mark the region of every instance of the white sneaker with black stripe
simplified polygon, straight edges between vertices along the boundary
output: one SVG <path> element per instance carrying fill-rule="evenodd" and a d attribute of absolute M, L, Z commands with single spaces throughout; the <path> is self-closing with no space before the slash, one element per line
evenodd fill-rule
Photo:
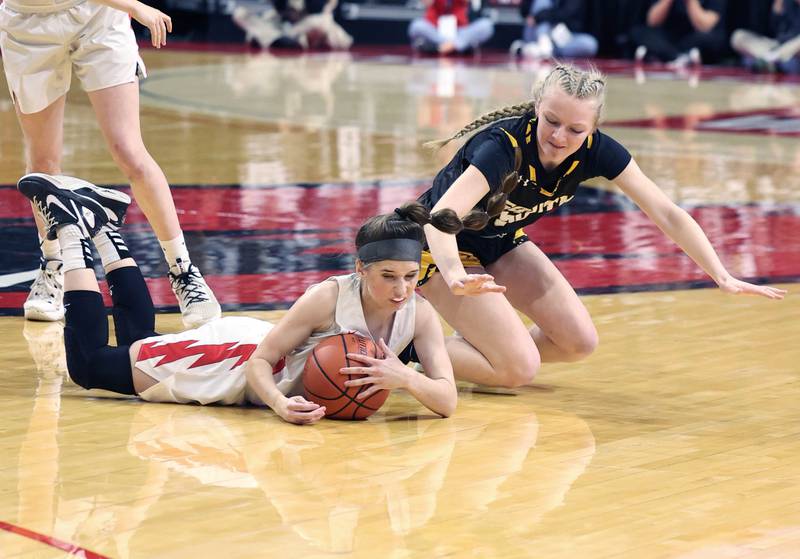
<path fill-rule="evenodd" d="M 56 238 L 56 231 L 58 227 L 71 224 L 77 225 L 87 237 L 94 237 L 104 224 L 121 225 L 126 210 L 131 201 L 128 195 L 120 191 L 99 187 L 81 179 L 61 175 L 53 176 L 41 173 L 32 173 L 22 177 L 17 184 L 18 190 L 32 201 L 46 225 L 47 237 L 52 240 Z"/>
<path fill-rule="evenodd" d="M 184 262 L 178 258 L 176 265 L 170 267 L 168 275 L 173 291 L 178 301 L 184 325 L 188 328 L 196 328 L 221 316 L 221 308 L 215 296 L 200 273 L 199 269 L 190 262 Z"/>

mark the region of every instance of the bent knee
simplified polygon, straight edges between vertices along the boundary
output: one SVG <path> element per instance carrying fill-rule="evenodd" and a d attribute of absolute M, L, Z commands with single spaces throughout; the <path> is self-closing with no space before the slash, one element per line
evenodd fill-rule
<path fill-rule="evenodd" d="M 541 360 L 537 352 L 532 352 L 528 354 L 516 356 L 500 366 L 496 368 L 499 386 L 507 388 L 515 388 L 526 385 L 531 384 L 534 380 L 541 366 Z"/>
<path fill-rule="evenodd" d="M 597 348 L 599 344 L 599 337 L 597 331 L 593 329 L 592 330 L 572 340 L 565 349 L 568 356 L 568 361 L 578 361 L 586 358 L 592 354 Z"/>
<path fill-rule="evenodd" d="M 111 146 L 111 150 L 113 157 L 120 169 L 128 179 L 134 181 L 146 175 L 150 164 L 151 158 L 143 145 L 115 144 Z"/>

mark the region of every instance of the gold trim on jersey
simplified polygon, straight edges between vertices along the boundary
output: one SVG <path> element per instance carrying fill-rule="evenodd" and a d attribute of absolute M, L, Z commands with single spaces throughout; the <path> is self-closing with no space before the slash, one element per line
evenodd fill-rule
<path fill-rule="evenodd" d="M 438 270 L 431 254 L 428 250 L 423 250 L 421 256 L 417 285 L 419 287 L 425 284 Z M 483 265 L 477 256 L 467 251 L 458 251 L 459 258 L 464 268 L 477 267 L 482 267 Z M 515 247 L 529 240 L 522 227 L 513 233 L 513 244 Z"/>
<path fill-rule="evenodd" d="M 558 189 L 562 180 L 574 171 L 576 167 L 580 164 L 580 160 L 574 160 L 568 170 L 559 178 L 554 187 L 552 192 L 548 191 L 542 187 L 539 187 L 541 193 L 547 196 L 553 196 Z"/>
<path fill-rule="evenodd" d="M 437 268 L 431 253 L 427 250 L 423 250 L 420 263 L 420 272 L 419 270 L 417 285 L 420 286 L 426 282 L 437 272 Z M 472 267 L 478 267 L 482 266 L 480 261 L 474 254 L 464 251 L 458 251 L 459 257 L 462 264 L 465 268 Z"/>

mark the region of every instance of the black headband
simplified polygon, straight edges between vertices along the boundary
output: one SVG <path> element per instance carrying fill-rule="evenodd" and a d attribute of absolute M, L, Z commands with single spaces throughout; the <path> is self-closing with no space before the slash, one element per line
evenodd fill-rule
<path fill-rule="evenodd" d="M 401 238 L 396 238 L 371 242 L 364 245 L 358 249 L 358 258 L 365 264 L 383 260 L 389 260 L 410 261 L 419 262 L 421 257 L 422 245 L 419 241 L 413 239 Z"/>

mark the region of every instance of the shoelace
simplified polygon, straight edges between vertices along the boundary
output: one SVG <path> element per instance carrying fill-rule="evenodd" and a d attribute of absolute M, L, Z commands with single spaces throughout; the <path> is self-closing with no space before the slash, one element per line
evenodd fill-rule
<path fill-rule="evenodd" d="M 200 282 L 200 276 L 191 267 L 189 270 L 178 275 L 174 275 L 170 272 L 171 282 L 173 288 L 187 304 L 198 303 L 205 302 L 209 300 L 205 292 L 204 286 Z"/>
<path fill-rule="evenodd" d="M 41 274 L 39 274 L 31 287 L 31 292 L 36 296 L 42 295 L 47 298 L 54 300 L 61 287 L 56 275 L 57 272 L 49 269 L 44 269 Z"/>
<path fill-rule="evenodd" d="M 48 206 L 37 197 L 34 200 L 38 212 L 45 222 L 45 230 L 49 231 L 57 224 L 48 207 Z"/>

